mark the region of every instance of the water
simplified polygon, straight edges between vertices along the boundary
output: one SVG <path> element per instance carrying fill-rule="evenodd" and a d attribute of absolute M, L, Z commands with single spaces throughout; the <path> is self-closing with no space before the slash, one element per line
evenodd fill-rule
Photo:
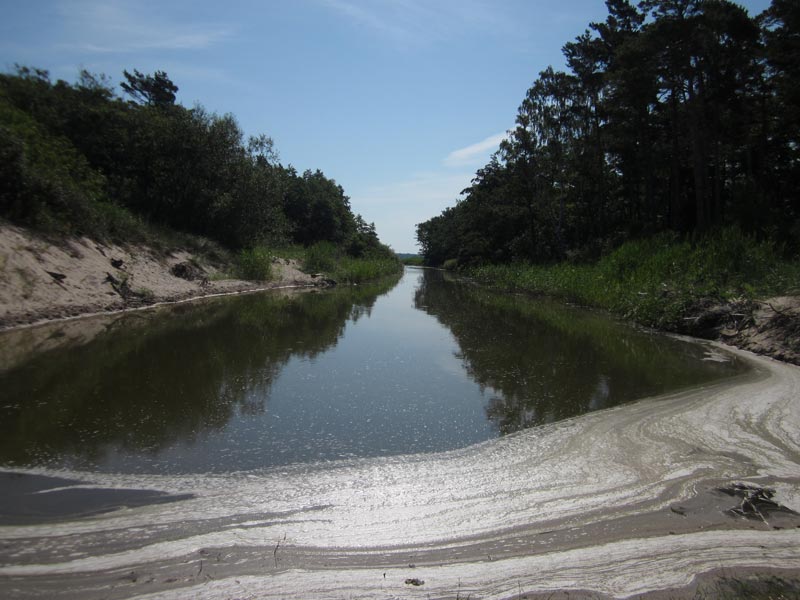
<path fill-rule="evenodd" d="M 219 299 L 109 318 L 87 319 L 0 336 L 0 464 L 6 468 L 39 467 L 113 473 L 223 473 L 339 459 L 436 452 L 464 447 L 508 433 L 642 398 L 735 375 L 743 368 L 735 358 L 710 352 L 706 346 L 639 331 L 599 314 L 546 301 L 491 293 L 437 271 L 408 269 L 398 283 L 290 295 L 269 293 Z"/>

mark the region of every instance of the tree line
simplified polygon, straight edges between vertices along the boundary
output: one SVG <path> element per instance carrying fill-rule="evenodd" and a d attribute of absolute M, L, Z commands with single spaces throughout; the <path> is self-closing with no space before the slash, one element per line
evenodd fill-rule
<path fill-rule="evenodd" d="M 318 170 L 297 171 L 281 164 L 272 139 L 265 135 L 246 138 L 233 115 L 212 114 L 200 105 L 188 109 L 175 102 L 178 88 L 162 70 L 151 74 L 124 71 L 121 97 L 106 76 L 81 71 L 77 82 L 51 81 L 47 71 L 18 66 L 15 73 L 0 74 L 0 215 L 6 220 L 49 231 L 128 238 L 141 222 L 206 236 L 234 249 L 266 245 L 331 243 L 357 257 L 371 254 L 389 257 L 393 252 L 379 241 L 374 225 L 353 212 L 342 187 Z"/>
<path fill-rule="evenodd" d="M 668 231 L 693 237 L 727 225 L 741 228 L 745 233 L 777 241 L 795 254 L 800 248 L 800 6 L 796 0 L 773 0 L 768 10 L 754 17 L 729 0 L 606 0 L 608 16 L 562 47 L 568 70 L 547 69 L 539 74 L 519 107 L 515 126 L 455 205 L 417 227 L 417 237 L 427 264 L 439 265 L 452 260 L 462 265 L 523 261 L 540 262 L 593 259 L 629 240 Z"/>

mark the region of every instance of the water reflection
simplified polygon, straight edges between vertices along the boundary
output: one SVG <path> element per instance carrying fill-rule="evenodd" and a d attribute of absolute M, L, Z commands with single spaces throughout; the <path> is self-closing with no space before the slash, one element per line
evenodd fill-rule
<path fill-rule="evenodd" d="M 48 464 L 75 468 L 97 467 L 113 453 L 121 457 L 155 456 L 163 449 L 178 442 L 186 446 L 229 423 L 233 417 L 263 413 L 272 384 L 290 357 L 311 359 L 336 345 L 348 321 L 355 322 L 369 313 L 377 298 L 393 286 L 393 282 L 379 286 L 367 286 L 320 294 L 310 293 L 290 296 L 270 293 L 220 299 L 131 314 L 120 318 L 89 320 L 8 335 L 3 340 L 9 362 L 0 374 L 3 400 L 0 404 L 0 464 L 17 465 Z M 73 330 L 82 326 L 93 332 L 93 337 L 35 354 L 22 362 L 7 351 L 15 340 L 19 348 L 42 346 L 65 335 L 60 329 Z M 45 338 L 34 342 L 29 339 L 32 334 Z"/>
<path fill-rule="evenodd" d="M 567 306 L 546 299 L 495 293 L 459 280 L 447 273 L 427 271 L 416 294 L 416 306 L 433 315 L 455 335 L 460 349 L 459 357 L 470 376 L 483 388 L 494 390 L 485 412 L 504 434 L 619 404 L 628 401 L 736 374 L 743 367 L 733 358 L 722 362 L 704 360 L 706 351 L 698 345 L 639 330 L 614 321 L 603 314 Z"/>
<path fill-rule="evenodd" d="M 408 269 L 402 281 L 291 296 L 269 293 L 190 304 L 111 319 L 90 319 L 0 336 L 0 466 L 38 466 L 118 472 L 192 473 L 256 469 L 304 462 L 451 450 L 506 433 L 735 373 L 736 362 L 705 362 L 703 347 L 638 331 L 597 314 L 547 302 L 497 294 L 466 284 L 438 271 Z"/>

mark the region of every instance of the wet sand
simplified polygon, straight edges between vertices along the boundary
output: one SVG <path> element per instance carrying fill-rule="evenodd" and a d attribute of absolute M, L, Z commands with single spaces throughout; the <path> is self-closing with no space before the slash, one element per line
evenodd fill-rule
<path fill-rule="evenodd" d="M 4 490 L 0 500 L 0 527 L 6 525 L 41 524 L 50 521 L 61 521 L 92 516 L 121 509 L 191 499 L 191 494 L 176 495 L 150 490 L 96 488 L 77 480 L 14 472 L 0 472 L 0 486 Z"/>
<path fill-rule="evenodd" d="M 718 350 L 735 352 L 752 363 L 753 371 L 734 380 L 602 411 L 447 453 L 349 461 L 225 475 L 155 476 L 33 472 L 82 480 L 94 488 L 146 490 L 190 498 L 35 525 L 0 526 L 0 595 L 15 597 L 82 598 L 501 598 L 554 593 L 618 598 L 667 590 L 667 597 L 690 596 L 700 574 L 778 571 L 800 577 L 800 422 L 800 368 L 717 345 Z M 773 503 L 749 512 L 737 483 L 774 490 Z"/>

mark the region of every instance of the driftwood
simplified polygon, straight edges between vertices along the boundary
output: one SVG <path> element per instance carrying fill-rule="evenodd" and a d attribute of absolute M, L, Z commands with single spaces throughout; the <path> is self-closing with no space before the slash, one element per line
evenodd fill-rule
<path fill-rule="evenodd" d="M 727 510 L 729 514 L 755 520 L 761 520 L 764 524 L 769 525 L 767 518 L 771 513 L 782 513 L 796 515 L 794 511 L 774 501 L 775 490 L 744 483 L 735 483 L 723 488 L 718 488 L 718 491 L 730 496 L 741 498 L 740 504 Z"/>

